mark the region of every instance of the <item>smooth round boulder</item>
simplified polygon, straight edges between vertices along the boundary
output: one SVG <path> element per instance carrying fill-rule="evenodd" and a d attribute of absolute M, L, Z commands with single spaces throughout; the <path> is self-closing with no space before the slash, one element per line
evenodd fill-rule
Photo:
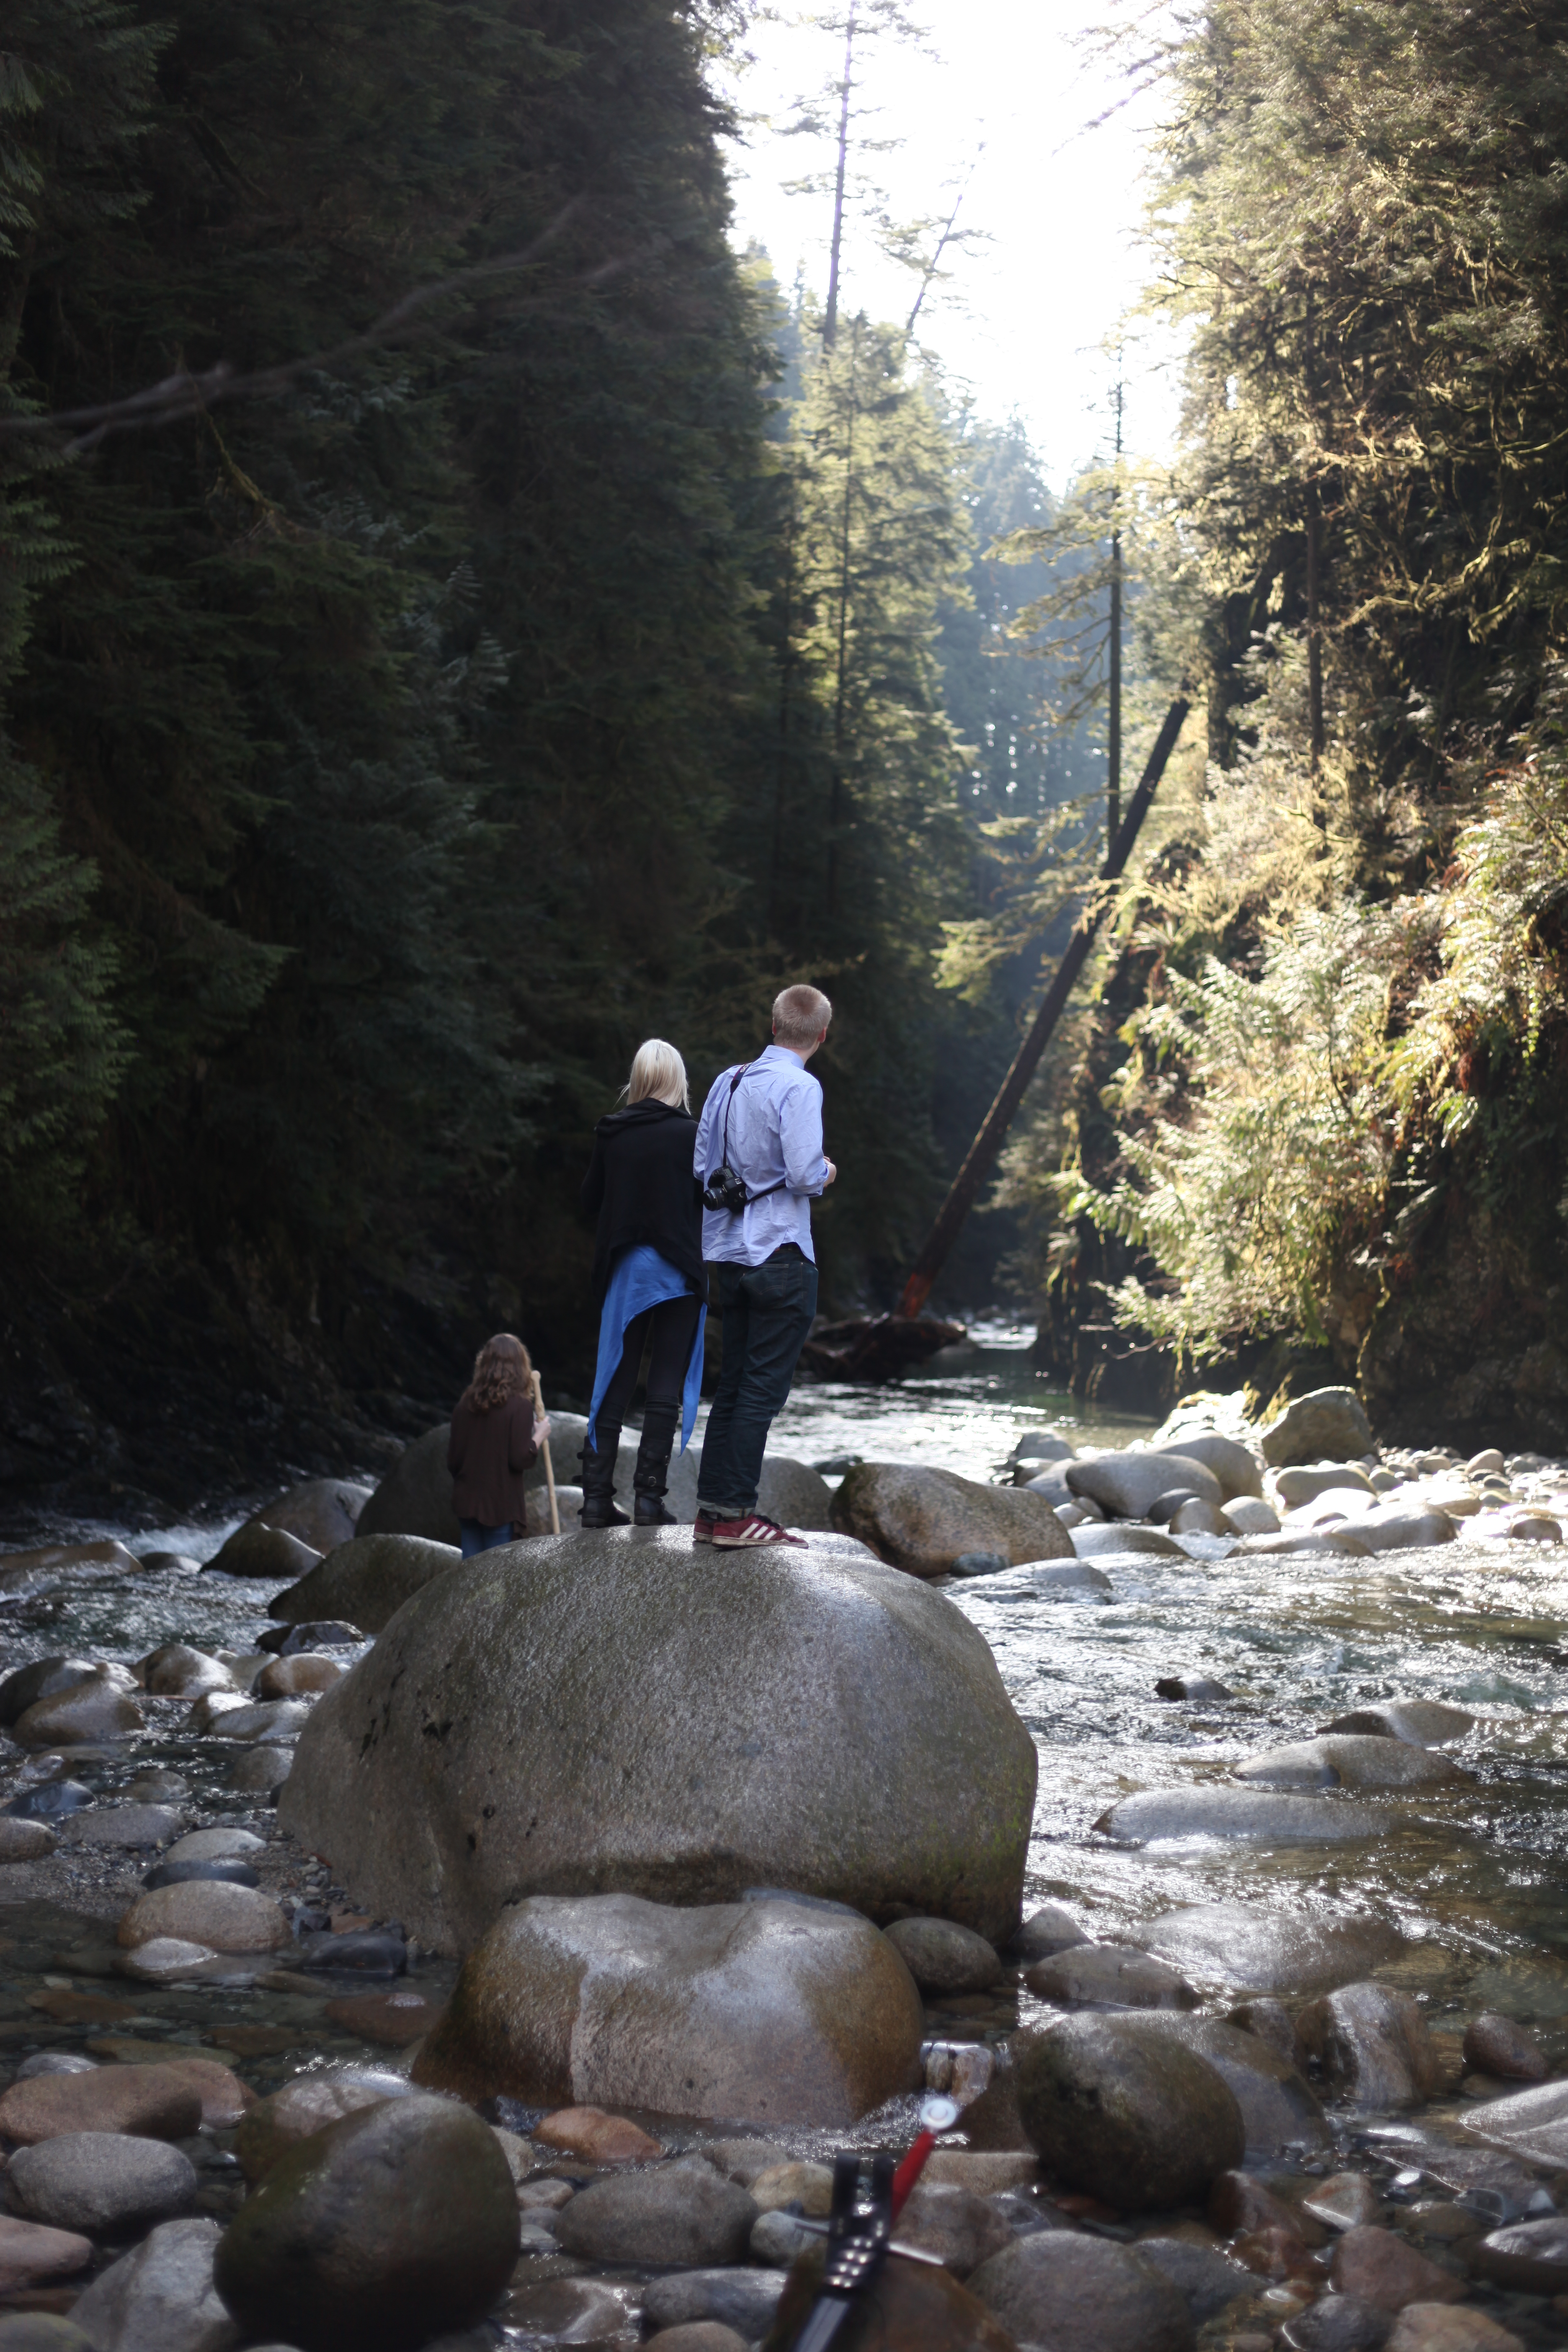
<path fill-rule="evenodd" d="M 214 2258 L 220 2233 L 216 2221 L 195 2217 L 160 2223 L 142 2243 L 98 2275 L 73 2308 L 73 2315 L 95 2347 L 113 2347 L 113 2352 L 227 2352 L 234 2336 L 213 2284 Z"/>
<path fill-rule="evenodd" d="M 1257 2035 L 1232 2023 L 1207 2016 L 1157 2014 L 1136 2021 L 1147 2032 L 1169 2036 L 1206 2061 L 1228 2085 L 1242 2114 L 1248 2162 L 1268 2162 L 1288 2147 L 1320 2148 L 1331 2145 L 1331 2136 L 1320 2102 L 1292 2060 L 1282 2057 Z"/>
<path fill-rule="evenodd" d="M 282 1786 L 293 1768 L 294 1749 L 263 1743 L 240 1749 L 227 1773 L 227 1786 L 237 1791 L 268 1794 Z"/>
<path fill-rule="evenodd" d="M 1069 1538 L 1075 1556 L 1081 1559 L 1134 1555 L 1163 1556 L 1184 1560 L 1188 1556 L 1179 1542 L 1163 1529 L 1116 1518 L 1103 1523 L 1091 1522 L 1072 1528 Z"/>
<path fill-rule="evenodd" d="M 250 1865 L 234 1857 L 179 1862 L 167 1862 L 145 1873 L 142 1883 L 145 1890 L 153 1891 L 163 1886 L 198 1882 L 222 1882 L 254 1888 L 260 1885 L 258 1874 Z"/>
<path fill-rule="evenodd" d="M 310 1719 L 312 1701 L 302 1697 L 263 1701 L 229 1710 L 216 1717 L 210 1727 L 212 1736 L 242 1744 L 268 1745 L 297 1735 Z"/>
<path fill-rule="evenodd" d="M 445 1422 L 411 1443 L 383 1479 L 359 1514 L 354 1534 L 361 1538 L 382 1535 L 416 1536 L 447 1548 L 458 1549 L 461 1535 L 453 1501 L 453 1481 L 447 1459 L 451 1429 Z M 562 1433 L 569 1416 L 552 1414 L 553 1459 L 565 1465 L 570 1440 Z M 351 1621 L 374 1632 L 365 1619 L 350 1612 Z"/>
<path fill-rule="evenodd" d="M 474 2115 L 449 2100 L 413 2095 L 349 2115 L 279 2158 L 231 2223 L 218 2246 L 213 2275 L 219 2296 L 251 2341 L 273 2337 L 308 2352 L 413 2352 L 437 2334 L 456 2332 L 484 2319 L 510 2275 L 519 2247 L 519 2212 L 511 2173 L 494 2133 Z"/>
<path fill-rule="evenodd" d="M 0 1816 L 0 1864 L 39 1860 L 55 1851 L 58 1842 L 55 1832 L 45 1820 L 8 1816 Z"/>
<path fill-rule="evenodd" d="M 323 1555 L 355 1534 L 359 1518 L 374 1490 L 368 1485 L 347 1479 L 320 1478 L 300 1483 L 264 1505 L 253 1517 L 255 1520 L 290 1534 Z"/>
<path fill-rule="evenodd" d="M 1532 2083 L 1544 2081 L 1548 2071 L 1546 2056 L 1533 2035 L 1509 2018 L 1489 2011 L 1477 2016 L 1465 2029 L 1462 2055 L 1467 2068 L 1499 2079 Z"/>
<path fill-rule="evenodd" d="M 52 1822 L 91 1806 L 95 1801 L 93 1792 L 83 1784 L 69 1779 L 53 1779 L 25 1790 L 5 1806 L 6 1816 L 37 1821 Z"/>
<path fill-rule="evenodd" d="M 1364 1407 L 1353 1390 L 1340 1385 L 1318 1390 L 1289 1401 L 1279 1413 L 1259 1432 L 1259 1444 L 1265 1464 L 1275 1469 L 1318 1462 L 1357 1463 L 1376 1448 Z"/>
<path fill-rule="evenodd" d="M 676 1908 L 613 1895 L 584 1898 L 531 1897 L 506 1911 L 465 1962 L 447 2010 L 422 2047 L 412 2070 L 419 2084 L 472 2099 L 500 2093 L 536 2105 L 594 2105 L 780 2124 L 844 2126 L 918 2082 L 924 2012 L 914 1983 L 892 1943 L 862 1917 L 784 1900 Z"/>
<path fill-rule="evenodd" d="M 1203 2201 L 1216 2174 L 1241 2165 L 1247 2145 L 1244 2121 L 1237 2097 L 1213 2065 L 1173 2037 L 1139 2031 L 1148 2021 L 1079 2012 L 1045 2030 L 1026 2029 L 1014 2041 L 1018 2110 L 1027 2137 L 1053 2178 L 1124 2211 L 1157 2210 Z"/>
<path fill-rule="evenodd" d="M 229 1670 L 220 1660 L 188 1644 L 176 1643 L 163 1645 L 139 1663 L 144 1686 L 149 1696 L 195 1698 L 214 1689 L 232 1689 L 235 1685 Z"/>
<path fill-rule="evenodd" d="M 986 1550 L 1001 1552 L 1011 1565 L 1072 1557 L 1072 1547 L 1047 1499 L 1030 1489 L 992 1487 L 943 1470 L 905 1464 L 859 1463 L 847 1474 L 832 1501 L 832 1525 L 866 1544 L 881 1559 L 923 1580 L 949 1573 L 962 1555 Z"/>
<path fill-rule="evenodd" d="M 1224 1504 L 1238 1499 L 1262 1496 L 1262 1465 L 1257 1454 L 1243 1443 L 1213 1431 L 1193 1431 L 1173 1441 L 1168 1447 L 1157 1450 L 1184 1460 L 1195 1461 L 1210 1471 L 1218 1481 Z"/>
<path fill-rule="evenodd" d="M 595 1894 L 607 1883 L 657 1903 L 731 1903 L 751 1886 L 782 1886 L 841 1901 L 874 1918 L 903 1910 L 953 1918 L 995 1943 L 1016 1926 L 1037 1770 L 1035 1744 L 1010 1703 L 989 1644 L 961 1610 L 919 1580 L 859 1555 L 774 1550 L 725 1554 L 722 1575 L 680 1529 L 627 1528 L 532 1539 L 483 1554 L 417 1591 L 356 1669 L 316 1703 L 279 1804 L 279 1825 L 331 1864 L 362 1901 L 438 1951 L 469 1949 L 505 1906 L 534 1892 Z"/>
<path fill-rule="evenodd" d="M 1093 1823 L 1094 1830 L 1120 1845 L 1140 1845 L 1216 1840 L 1263 1841 L 1282 1845 L 1363 1842 L 1385 1835 L 1394 1818 L 1386 1809 L 1325 1793 L 1308 1794 L 1214 1784 L 1178 1790 L 1141 1791 L 1121 1800 Z"/>
<path fill-rule="evenodd" d="M 557 2215 L 554 2232 L 563 2252 L 595 2263 L 675 2264 L 686 2269 L 741 2262 L 760 2209 L 747 2190 L 721 2179 L 703 2163 L 672 2165 L 589 2183 Z"/>
<path fill-rule="evenodd" d="M 0 2315 L 0 2352 L 98 2352 L 91 2340 L 68 2319 L 41 2312 L 15 2312 Z"/>
<path fill-rule="evenodd" d="M 53 1654 L 16 1669 L 0 1681 L 0 1727 L 7 1730 L 37 1701 L 53 1696 L 94 1675 L 98 1669 L 91 1659 Z"/>
<path fill-rule="evenodd" d="M 258 1697 L 265 1701 L 318 1694 L 331 1688 L 346 1671 L 341 1662 L 323 1654 L 303 1652 L 272 1660 L 258 1675 L 252 1688 Z"/>
<path fill-rule="evenodd" d="M 1142 1519 L 1162 1496 L 1180 1489 L 1217 1507 L 1224 1498 L 1221 1482 L 1205 1465 L 1184 1454 L 1129 1450 L 1108 1453 L 1067 1465 L 1064 1477 L 1071 1493 L 1092 1500 L 1120 1518 Z"/>
<path fill-rule="evenodd" d="M 1026 1961 L 1041 1959 L 1090 1941 L 1089 1935 L 1063 1906 L 1048 1902 L 1033 1909 L 1009 1941 L 1008 1952 Z"/>
<path fill-rule="evenodd" d="M 1198 1994 L 1177 1971 L 1135 1948 L 1086 1942 L 1032 1963 L 1024 1973 L 1028 1990 L 1055 2006 L 1068 2009 L 1098 2007 L 1145 2010 L 1190 2010 L 1198 2006 Z"/>
<path fill-rule="evenodd" d="M 171 1843 L 184 1829 L 188 1815 L 164 1805 L 134 1803 L 108 1805 L 73 1812 L 62 1825 L 62 1835 L 67 1845 L 117 1849 L 127 1852 L 154 1848 Z"/>
<path fill-rule="evenodd" d="M 174 2216 L 191 2205 L 198 2186 L 195 2168 L 184 2153 L 160 2140 L 116 2133 L 85 2132 L 64 2135 L 16 2151 L 7 2168 L 6 2180 L 25 2213 L 52 2226 L 100 2235 L 128 2234 Z"/>
<path fill-rule="evenodd" d="M 1324 1735 L 1354 1734 L 1386 1737 L 1422 1748 L 1440 1748 L 1458 1742 L 1474 1727 L 1476 1719 L 1472 1713 L 1440 1702 L 1397 1700 L 1352 1711 L 1322 1727 Z"/>
<path fill-rule="evenodd" d="M 130 1950 L 164 1937 L 203 1945 L 218 1953 L 250 1953 L 282 1949 L 294 1941 L 289 1920 L 277 1901 L 262 1891 L 218 1881 L 189 1881 L 142 1894 L 122 1916 L 116 1934 L 120 1946 Z"/>
<path fill-rule="evenodd" d="M 1517 2222 L 1493 2231 L 1466 2247 L 1469 2266 L 1476 2274 L 1507 2289 L 1531 2294 L 1556 2296 L 1568 2291 L 1568 2216 L 1554 2214 L 1538 2221 Z"/>
<path fill-rule="evenodd" d="M 209 1947 L 181 1938 L 160 1936 L 121 1955 L 116 1970 L 137 1980 L 153 1983 L 176 1982 L 197 1972 L 219 1956 Z"/>
<path fill-rule="evenodd" d="M 344 2069 L 336 2072 L 298 2075 L 251 2108 L 242 2119 L 234 2144 L 234 2154 L 247 2182 L 261 2180 L 278 2161 L 294 2147 L 349 2116 L 407 2092 L 408 2084 L 371 2069 Z"/>
<path fill-rule="evenodd" d="M 74 1683 L 56 1695 L 35 1701 L 11 1726 L 11 1736 L 23 1747 L 38 1749 L 121 1739 L 146 1727 L 142 1710 L 116 1677 L 106 1670 L 95 1669 L 92 1674 Z"/>
<path fill-rule="evenodd" d="M 1142 2259 L 1137 2250 L 1068 2231 L 1040 2231 L 1021 2238 L 982 2265 L 970 2278 L 970 2289 L 1017 2342 L 1049 2352 L 1191 2352 L 1195 2341 L 1194 2323 L 1185 2298 L 1157 2266 Z"/>
<path fill-rule="evenodd" d="M 303 1576 L 321 1556 L 315 1548 L 286 1530 L 252 1519 L 233 1533 L 207 1564 L 207 1572 L 219 1572 L 243 1578 L 273 1580 L 292 1580 Z"/>
<path fill-rule="evenodd" d="M 89 2073 L 50 2074 L 15 2083 L 0 2098 L 0 2137 L 16 2145 L 30 2146 L 68 2134 L 113 2133 L 164 2140 L 180 2139 L 196 2132 L 203 2120 L 203 2091 L 174 2063 L 100 2067 Z"/>
<path fill-rule="evenodd" d="M 1236 1766 L 1237 1779 L 1250 1785 L 1282 1789 L 1331 1787 L 1367 1790 L 1410 1787 L 1424 1788 L 1462 1783 L 1469 1777 L 1446 1755 L 1384 1738 L 1339 1734 L 1316 1738 L 1269 1749 Z"/>
<path fill-rule="evenodd" d="M 977 1934 L 947 1919 L 907 1918 L 892 1922 L 885 1931 L 921 1991 L 942 1996 L 984 1991 L 1000 1982 L 1005 1969 L 994 1948 Z"/>
<path fill-rule="evenodd" d="M 403 1604 L 426 1583 L 461 1565 L 461 1554 L 456 1541 L 435 1541 L 417 1534 L 364 1532 L 341 1545 L 268 1604 L 270 1616 L 291 1625 L 331 1617 L 347 1621 L 373 1635 L 380 1633 Z"/>
<path fill-rule="evenodd" d="M 266 1841 L 256 1833 L 238 1827 L 216 1826 L 191 1832 L 181 1837 L 169 1849 L 164 1860 L 169 1864 L 222 1859 L 248 1859 L 264 1851 Z"/>
<path fill-rule="evenodd" d="M 1198 1982 L 1224 1987 L 1233 1993 L 1305 1994 L 1324 1992 L 1362 1979 L 1404 1951 L 1405 1939 L 1397 1928 L 1373 1914 L 1289 1910 L 1270 1904 L 1222 1903 L 1184 1906 L 1167 1913 L 1136 1931 L 1131 1940 L 1180 1968 Z"/>

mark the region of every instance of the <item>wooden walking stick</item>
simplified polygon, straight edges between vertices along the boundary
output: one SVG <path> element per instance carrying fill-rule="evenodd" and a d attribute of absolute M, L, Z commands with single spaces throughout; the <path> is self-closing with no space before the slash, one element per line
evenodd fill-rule
<path fill-rule="evenodd" d="M 551 1533 L 561 1533 L 561 1527 L 550 1443 L 546 1436 L 542 1448 L 549 1507 Z M 532 1398 L 536 1420 L 543 1420 L 545 1416 L 539 1373 L 535 1370 L 532 1374 Z"/>

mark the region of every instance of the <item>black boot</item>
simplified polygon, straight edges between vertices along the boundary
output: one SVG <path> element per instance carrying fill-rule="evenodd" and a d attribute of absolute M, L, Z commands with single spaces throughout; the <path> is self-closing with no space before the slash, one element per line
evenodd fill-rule
<path fill-rule="evenodd" d="M 584 1530 L 629 1525 L 629 1517 L 616 1507 L 614 1498 L 614 1482 L 620 1434 L 619 1428 L 609 1428 L 601 1422 L 597 1427 L 597 1449 L 585 1442 L 580 1456 L 582 1484 L 584 1498 L 579 1516 Z"/>
<path fill-rule="evenodd" d="M 678 1521 L 663 1502 L 679 1407 L 649 1404 L 646 1409 L 634 1480 L 634 1521 L 637 1527 L 674 1525 Z"/>

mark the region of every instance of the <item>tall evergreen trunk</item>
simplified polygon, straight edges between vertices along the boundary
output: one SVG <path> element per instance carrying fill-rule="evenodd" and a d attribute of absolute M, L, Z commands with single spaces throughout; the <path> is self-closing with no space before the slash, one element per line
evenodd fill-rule
<path fill-rule="evenodd" d="M 823 341 L 826 347 L 832 348 L 837 334 L 854 49 L 858 0 L 850 0 L 847 18 L 844 73 L 841 90 L 828 284 L 824 318 Z"/>
<path fill-rule="evenodd" d="M 833 750 L 828 820 L 826 907 L 830 918 L 837 912 L 839 865 L 838 836 L 842 820 L 847 681 L 847 630 L 854 467 L 860 322 L 858 316 L 853 331 L 840 536 Z"/>
<path fill-rule="evenodd" d="M 1122 539 L 1120 528 L 1114 528 L 1110 539 L 1110 602 L 1108 660 L 1107 841 L 1114 841 L 1121 823 L 1121 803 L 1122 668 Z M 1120 376 L 1116 389 L 1115 455 L 1119 466 L 1122 452 L 1124 385 Z M 1112 514 L 1115 519 L 1120 502 L 1120 482 L 1112 489 Z"/>

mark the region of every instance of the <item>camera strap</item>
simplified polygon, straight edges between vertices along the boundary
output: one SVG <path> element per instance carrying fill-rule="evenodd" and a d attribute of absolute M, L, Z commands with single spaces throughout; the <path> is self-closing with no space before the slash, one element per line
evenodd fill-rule
<path fill-rule="evenodd" d="M 741 1066 L 731 1081 L 725 1108 L 721 1143 L 721 1168 L 729 1168 L 728 1135 L 731 1111 L 739 1085 L 755 1063 Z M 785 1188 L 787 1177 L 756 1193 L 747 1191 L 746 1207 Z M 709 1182 L 716 1171 L 710 1171 Z"/>

